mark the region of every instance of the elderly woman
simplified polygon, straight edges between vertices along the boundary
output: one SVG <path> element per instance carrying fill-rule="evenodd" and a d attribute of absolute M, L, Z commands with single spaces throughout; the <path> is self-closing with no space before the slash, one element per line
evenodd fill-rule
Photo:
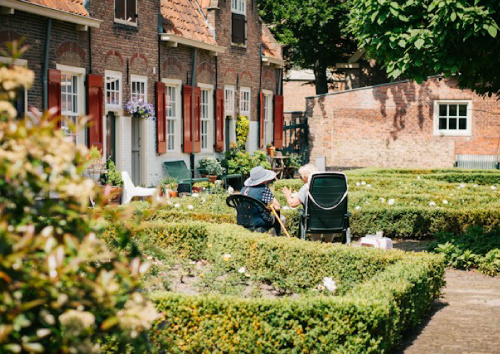
<path fill-rule="evenodd" d="M 295 208 L 301 205 L 305 205 L 308 193 L 309 187 L 308 181 L 309 177 L 312 173 L 317 172 L 317 170 L 315 166 L 311 164 L 308 164 L 301 167 L 298 171 L 301 179 L 305 183 L 301 188 L 298 193 L 292 193 L 292 190 L 289 188 L 283 188 L 282 191 L 290 207 Z"/>

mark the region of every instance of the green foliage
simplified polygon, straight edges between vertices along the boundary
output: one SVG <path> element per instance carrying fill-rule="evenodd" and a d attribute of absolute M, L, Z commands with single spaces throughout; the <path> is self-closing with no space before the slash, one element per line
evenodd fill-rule
<path fill-rule="evenodd" d="M 405 77 L 421 82 L 431 75 L 442 74 L 457 79 L 460 87 L 470 89 L 480 94 L 498 94 L 500 90 L 500 70 L 496 62 L 489 60 L 490 56 L 494 56 L 500 46 L 497 36 L 500 10 L 500 3 L 496 1 L 481 2 L 473 0 L 449 1 L 427 0 L 408 0 L 396 2 L 375 0 L 352 0 L 350 29 L 359 42 L 359 46 L 366 49 L 369 55 L 384 65 L 391 78 Z"/>
<path fill-rule="evenodd" d="M 228 174 L 242 174 L 244 178 L 248 177 L 252 168 L 257 166 L 261 166 L 266 169 L 270 169 L 271 167 L 264 152 L 260 151 L 255 151 L 253 156 L 244 150 L 236 146 L 234 146 L 230 148 L 230 150 L 225 152 L 225 158 L 222 162 L 222 166 L 226 168 Z"/>
<path fill-rule="evenodd" d="M 486 233 L 485 230 L 479 227 L 472 227 L 462 234 L 442 233 L 436 234 L 436 240 L 428 246 L 428 250 L 434 252 L 444 254 L 447 265 L 460 269 L 466 269 L 476 268 L 483 273 L 494 276 L 500 274 L 500 229 L 496 229 Z"/>
<path fill-rule="evenodd" d="M 243 148 L 243 150 L 247 140 L 250 128 L 250 122 L 247 116 L 238 116 L 236 122 L 236 133 L 238 146 Z"/>
<path fill-rule="evenodd" d="M 199 166 L 198 167 L 202 173 L 205 173 L 209 175 L 214 175 L 219 176 L 223 175 L 225 171 L 220 162 L 216 159 L 212 157 L 207 157 L 202 159 L 198 161 Z"/>
<path fill-rule="evenodd" d="M 164 192 L 168 189 L 173 190 L 173 191 L 177 190 L 178 185 L 178 181 L 177 178 L 171 177 L 167 177 L 163 179 L 160 185 Z"/>
<path fill-rule="evenodd" d="M 98 147 L 92 146 L 90 150 L 88 155 L 91 160 L 98 160 L 102 158 L 102 155 L 99 149 L 96 148 Z"/>
<path fill-rule="evenodd" d="M 287 167 L 291 168 L 295 170 L 299 169 L 302 165 L 302 159 L 300 155 L 293 153 L 291 154 L 290 154 L 288 159 L 284 160 L 285 164 L 285 167 Z"/>
<path fill-rule="evenodd" d="M 108 184 L 112 186 L 120 187 L 123 186 L 123 180 L 121 174 L 121 172 L 117 170 L 115 165 L 113 161 L 110 160 L 108 163 L 108 173 L 101 176 L 101 184 Z"/>

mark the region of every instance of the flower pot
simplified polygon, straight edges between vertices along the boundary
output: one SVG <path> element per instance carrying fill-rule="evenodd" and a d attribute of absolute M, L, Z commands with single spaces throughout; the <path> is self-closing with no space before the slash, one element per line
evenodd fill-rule
<path fill-rule="evenodd" d="M 120 204 L 123 190 L 123 187 L 118 186 L 114 186 L 106 185 L 104 186 L 103 187 L 103 192 L 105 192 L 106 188 L 108 192 L 109 190 L 109 198 L 107 204 L 114 205 L 118 205 Z"/>
<path fill-rule="evenodd" d="M 202 177 L 207 178 L 208 178 L 210 183 L 214 183 L 217 179 L 217 176 L 215 175 L 202 175 Z"/>
<path fill-rule="evenodd" d="M 267 152 L 267 153 L 270 157 L 274 157 L 275 155 L 275 147 L 271 146 L 273 147 L 270 147 L 266 148 Z"/>
<path fill-rule="evenodd" d="M 174 191 L 170 190 L 168 192 L 169 198 L 176 198 L 178 195 L 178 191 Z"/>
<path fill-rule="evenodd" d="M 200 193 L 202 189 L 202 187 L 197 186 L 193 186 L 192 188 L 192 192 L 195 193 Z"/>

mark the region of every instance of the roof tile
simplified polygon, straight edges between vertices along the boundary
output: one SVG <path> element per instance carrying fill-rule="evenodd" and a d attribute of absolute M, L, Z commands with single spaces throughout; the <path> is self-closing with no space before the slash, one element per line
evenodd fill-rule
<path fill-rule="evenodd" d="M 85 16 L 89 17 L 89 15 L 86 9 L 83 5 L 81 0 L 20 0 L 23 2 L 30 3 L 43 6 L 62 11 L 74 14 Z"/>
<path fill-rule="evenodd" d="M 263 56 L 270 57 L 281 60 L 283 59 L 281 49 L 281 45 L 276 41 L 274 37 L 271 33 L 266 24 L 262 23 L 262 39 Z"/>
<path fill-rule="evenodd" d="M 196 0 L 162 0 L 161 5 L 161 14 L 163 18 L 162 24 L 165 32 L 166 33 L 177 35 L 189 39 L 198 41 L 209 44 L 216 45 L 216 42 L 214 36 L 207 23 Z"/>

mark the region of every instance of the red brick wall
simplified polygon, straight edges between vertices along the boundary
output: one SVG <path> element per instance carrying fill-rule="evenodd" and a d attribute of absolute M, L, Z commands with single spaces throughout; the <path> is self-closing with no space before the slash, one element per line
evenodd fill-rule
<path fill-rule="evenodd" d="M 287 112 L 305 111 L 306 107 L 305 97 L 314 96 L 316 91 L 315 87 L 314 82 L 300 81 L 284 81 L 284 91 L 285 98 L 284 107 L 284 111 Z"/>
<path fill-rule="evenodd" d="M 311 161 L 320 156 L 326 157 L 328 167 L 360 167 L 369 166 L 392 167 L 452 167 L 457 154 L 498 154 L 498 144 L 500 137 L 500 104 L 496 98 L 482 98 L 467 90 L 457 89 L 455 80 L 445 80 L 431 79 L 421 85 L 411 82 L 395 83 L 376 87 L 314 97 L 307 100 L 307 115 L 309 119 L 311 151 Z M 467 137 L 435 136 L 433 126 L 434 100 L 472 100 L 472 135 Z"/>

